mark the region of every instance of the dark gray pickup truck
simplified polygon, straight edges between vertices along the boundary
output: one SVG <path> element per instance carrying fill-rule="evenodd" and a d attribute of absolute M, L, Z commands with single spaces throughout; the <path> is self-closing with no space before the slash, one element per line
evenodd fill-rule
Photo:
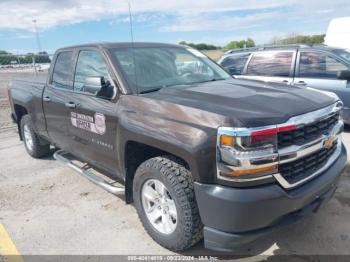
<path fill-rule="evenodd" d="M 332 196 L 337 187 L 337 183 L 347 160 L 346 152 L 341 140 L 343 123 L 338 114 L 342 106 L 338 98 L 334 95 L 307 88 L 292 88 L 283 84 L 271 84 L 255 81 L 233 79 L 218 65 L 200 52 L 184 46 L 150 43 L 108 43 L 84 45 L 64 48 L 55 53 L 47 80 L 33 79 L 15 80 L 10 83 L 9 94 L 13 119 L 18 125 L 19 134 L 30 156 L 38 158 L 51 154 L 53 145 L 57 149 L 53 156 L 111 193 L 123 192 L 127 203 L 134 203 L 140 218 L 145 228 L 155 241 L 172 250 L 182 250 L 190 247 L 203 238 L 207 248 L 223 251 L 231 251 L 277 228 L 290 223 L 315 211 Z M 124 185 L 117 187 L 115 181 Z"/>

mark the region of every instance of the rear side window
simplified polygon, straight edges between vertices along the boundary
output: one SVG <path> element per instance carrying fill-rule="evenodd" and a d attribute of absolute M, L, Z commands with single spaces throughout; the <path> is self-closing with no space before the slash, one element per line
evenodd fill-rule
<path fill-rule="evenodd" d="M 102 56 L 99 52 L 91 50 L 83 50 L 85 51 L 80 51 L 77 63 L 75 75 L 74 80 L 74 90 L 79 91 L 84 91 L 84 86 L 86 78 L 91 77 L 103 77 L 107 80 L 109 80 L 109 76 L 107 66 Z"/>
<path fill-rule="evenodd" d="M 293 52 L 266 52 L 262 53 L 258 53 L 254 54 L 248 65 L 247 70 L 247 75 L 267 76 L 286 77 L 290 76 L 292 66 L 293 58 Z"/>
<path fill-rule="evenodd" d="M 230 56 L 224 59 L 221 63 L 222 66 L 232 75 L 241 75 L 244 69 L 246 63 L 250 55 L 251 54 L 247 54 L 243 55 L 240 55 Z"/>
<path fill-rule="evenodd" d="M 71 76 L 72 76 L 73 66 L 72 58 L 73 56 L 73 52 L 71 51 L 66 51 L 58 54 L 55 64 L 53 72 L 52 83 L 53 86 L 60 88 L 68 89 L 72 89 Z"/>
<path fill-rule="evenodd" d="M 347 70 L 347 67 L 343 64 L 335 59 L 325 54 L 316 52 L 301 52 L 300 56 L 299 77 L 320 78 L 331 78 L 335 79 L 337 76 L 337 72 L 344 70 Z"/>

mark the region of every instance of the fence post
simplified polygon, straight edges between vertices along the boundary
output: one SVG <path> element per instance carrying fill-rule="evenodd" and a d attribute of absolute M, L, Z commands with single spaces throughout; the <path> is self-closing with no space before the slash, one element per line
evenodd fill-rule
<path fill-rule="evenodd" d="M 37 71 L 36 67 L 35 58 L 36 57 L 32 56 L 33 68 L 34 66 L 35 75 L 37 75 Z"/>
<path fill-rule="evenodd" d="M 20 60 L 19 55 L 16 55 L 18 65 L 20 68 L 21 63 L 20 65 Z"/>

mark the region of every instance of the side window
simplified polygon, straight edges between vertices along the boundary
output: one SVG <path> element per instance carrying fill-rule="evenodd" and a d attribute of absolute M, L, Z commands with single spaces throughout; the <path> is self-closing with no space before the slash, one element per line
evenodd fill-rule
<path fill-rule="evenodd" d="M 251 54 L 247 54 L 243 55 L 240 55 L 230 56 L 224 59 L 221 64 L 231 75 L 241 75 L 245 65 L 250 55 Z"/>
<path fill-rule="evenodd" d="M 106 63 L 100 53 L 96 51 L 90 50 L 86 50 L 84 51 L 80 51 L 75 72 L 74 81 L 74 90 L 79 91 L 84 91 L 84 87 L 85 81 L 87 77 L 103 77 L 107 80 L 109 80 L 109 76 Z"/>
<path fill-rule="evenodd" d="M 72 60 L 73 52 L 71 51 L 66 51 L 59 53 L 56 59 L 56 60 L 53 71 L 52 81 L 52 85 L 55 87 L 67 89 L 72 89 L 71 78 L 73 70 L 73 64 Z"/>
<path fill-rule="evenodd" d="M 254 54 L 248 65 L 247 70 L 247 75 L 267 76 L 286 77 L 290 76 L 292 61 L 293 63 L 293 52 L 265 52 L 259 53 Z"/>
<path fill-rule="evenodd" d="M 316 52 L 301 52 L 300 56 L 299 77 L 320 78 L 336 78 L 338 71 L 347 70 L 347 67 L 343 64 L 335 59 L 325 54 Z"/>

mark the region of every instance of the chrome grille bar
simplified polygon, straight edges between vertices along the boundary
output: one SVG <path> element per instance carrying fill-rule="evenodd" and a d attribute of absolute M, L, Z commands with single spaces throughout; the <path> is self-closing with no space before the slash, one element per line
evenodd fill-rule
<path fill-rule="evenodd" d="M 274 152 L 266 152 L 261 155 L 253 157 L 243 156 L 234 156 L 235 164 L 233 165 L 230 164 L 234 153 L 230 148 L 221 148 L 217 147 L 217 159 L 224 160 L 225 164 L 221 162 L 217 162 L 217 174 L 218 178 L 235 182 L 246 182 L 260 180 L 267 180 L 273 177 L 280 183 L 282 187 L 289 189 L 298 186 L 319 175 L 337 159 L 340 153 L 342 143 L 339 135 L 343 130 L 344 123 L 340 119 L 332 128 L 313 141 L 300 145 L 295 144 L 283 148 L 279 148 Z M 314 153 L 325 148 L 325 145 L 330 139 L 332 143 L 338 143 L 337 148 L 328 160 L 326 164 L 318 170 L 310 175 L 294 183 L 290 183 L 285 179 L 281 173 L 256 177 L 245 178 L 233 177 L 228 178 L 220 175 L 221 170 L 227 172 L 234 170 L 250 169 L 259 168 L 270 165 L 278 165 L 299 160 L 301 158 Z M 274 128 L 282 128 L 289 125 L 294 125 L 297 129 L 326 119 L 338 114 L 342 107 L 342 102 L 338 102 L 321 109 L 301 115 L 290 118 L 287 122 L 277 125 L 253 128 L 240 128 L 220 127 L 218 130 L 218 139 L 222 134 L 238 137 L 250 136 L 254 132 Z"/>

